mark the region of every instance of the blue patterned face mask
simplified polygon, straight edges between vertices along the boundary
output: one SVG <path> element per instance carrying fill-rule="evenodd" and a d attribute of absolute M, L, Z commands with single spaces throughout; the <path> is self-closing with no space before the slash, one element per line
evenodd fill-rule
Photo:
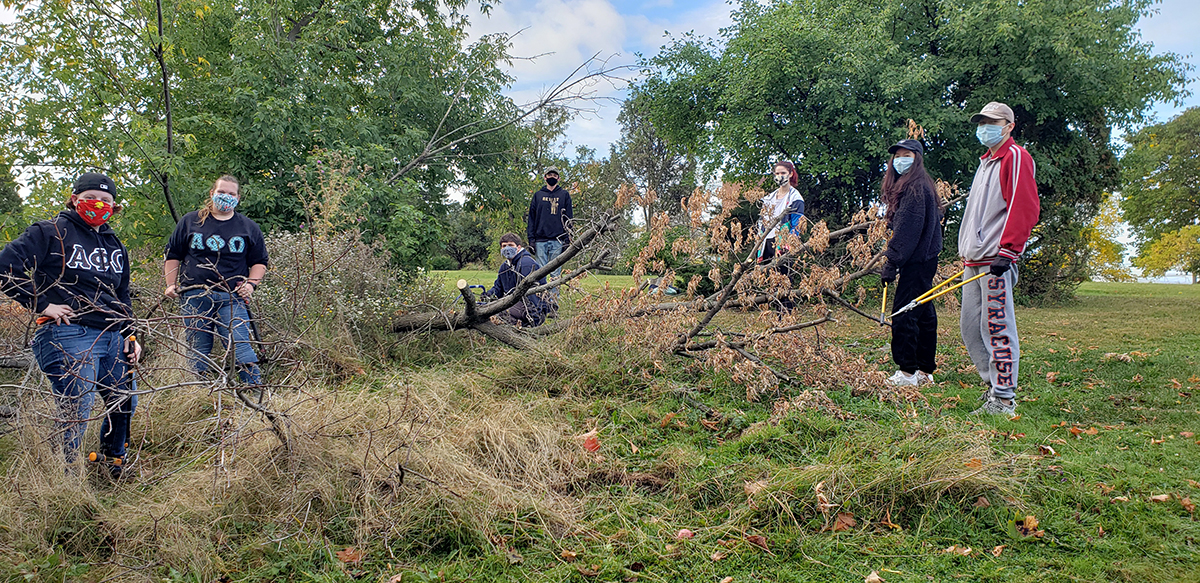
<path fill-rule="evenodd" d="M 214 209 L 219 212 L 224 213 L 232 212 L 238 204 L 239 200 L 236 196 L 229 194 L 220 192 L 213 195 L 212 198 Z"/>
<path fill-rule="evenodd" d="M 977 139 L 986 147 L 991 148 L 1000 144 L 1004 140 L 1003 130 L 1003 126 L 991 124 L 980 124 L 977 128 Z"/>
<path fill-rule="evenodd" d="M 892 160 L 893 167 L 899 175 L 903 175 L 910 169 L 916 159 L 912 157 L 897 157 Z"/>
<path fill-rule="evenodd" d="M 500 250 L 501 255 L 506 259 L 511 260 L 517 256 L 521 251 L 520 247 L 502 247 Z"/>

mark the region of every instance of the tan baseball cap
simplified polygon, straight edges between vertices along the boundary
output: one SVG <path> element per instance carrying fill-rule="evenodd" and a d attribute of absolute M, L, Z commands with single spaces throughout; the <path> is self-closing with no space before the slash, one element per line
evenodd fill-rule
<path fill-rule="evenodd" d="M 998 120 L 1003 120 L 1011 123 L 1015 123 L 1015 117 L 1013 111 L 1008 105 L 998 102 L 988 102 L 978 114 L 973 115 L 970 119 L 971 123 L 979 123 L 985 119 Z"/>

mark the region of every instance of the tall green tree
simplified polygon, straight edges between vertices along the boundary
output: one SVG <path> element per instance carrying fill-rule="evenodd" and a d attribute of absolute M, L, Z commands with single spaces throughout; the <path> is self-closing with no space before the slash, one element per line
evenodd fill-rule
<path fill-rule="evenodd" d="M 1122 211 L 1143 251 L 1167 234 L 1177 232 L 1185 226 L 1200 224 L 1200 107 L 1193 107 L 1167 122 L 1146 127 L 1125 137 L 1131 147 L 1123 158 Z"/>
<path fill-rule="evenodd" d="M 11 165 L 4 161 L 0 160 L 0 215 L 9 216 L 17 214 L 21 211 L 22 203 L 19 193 L 19 187 L 14 178 L 12 172 Z"/>
<path fill-rule="evenodd" d="M 676 215 L 682 214 L 681 201 L 696 189 L 696 156 L 683 147 L 674 143 L 656 129 L 649 116 L 650 104 L 646 95 L 635 92 L 624 103 L 618 119 L 622 129 L 620 138 L 609 158 L 617 163 L 625 181 L 645 192 L 653 191 L 656 195 L 655 203 L 642 209 L 642 224 L 650 224 L 650 215 L 663 211 Z"/>
<path fill-rule="evenodd" d="M 357 161 L 369 194 L 357 201 L 365 214 L 361 228 L 369 238 L 383 236 L 392 241 L 428 241 L 404 229 L 418 229 L 445 214 L 446 189 L 469 183 L 481 203 L 490 203 L 520 187 L 511 178 L 509 153 L 520 146 L 527 131 L 519 122 L 542 105 L 520 109 L 502 94 L 510 79 L 499 66 L 507 59 L 508 38 L 498 34 L 467 43 L 466 0 L 303 0 L 232 2 L 190 0 L 169 4 L 140 0 L 97 3 L 86 0 L 35 1 L 5 4 L 19 10 L 16 22 L 0 27 L 0 136 L 0 152 L 33 173 L 35 182 L 58 181 L 84 169 L 98 168 L 113 174 L 134 202 L 122 225 L 151 240 L 170 232 L 171 221 L 161 189 L 166 175 L 182 211 L 197 207 L 215 176 L 231 172 L 244 182 L 244 211 L 268 228 L 294 228 L 304 221 L 304 209 L 295 190 L 296 168 L 319 162 L 313 151 L 336 151 Z M 414 249 L 397 251 L 396 256 L 420 258 L 429 254 Z"/>
<path fill-rule="evenodd" d="M 452 202 L 444 222 L 443 229 L 445 233 L 444 249 L 447 255 L 455 261 L 458 269 L 462 269 L 469 263 L 486 260 L 490 249 L 495 243 L 488 238 L 488 225 L 484 214 L 472 212 L 459 202 Z"/>
<path fill-rule="evenodd" d="M 1133 27 L 1154 6 L 1150 0 L 1039 0 L 1028 2 L 1001 0 L 779 0 L 765 3 L 743 0 L 719 44 L 686 35 L 646 62 L 650 76 L 637 88 L 651 99 L 650 118 L 663 135 L 696 151 L 708 168 L 722 170 L 727 179 L 761 184 L 774 160 L 785 158 L 797 162 L 807 211 L 814 218 L 839 223 L 877 198 L 887 146 L 905 136 L 907 118 L 925 126 L 926 164 L 933 174 L 952 183 L 969 184 L 982 150 L 967 118 L 990 100 L 1007 102 L 1017 114 L 1015 138 L 1029 149 L 1037 164 L 1043 217 L 1028 246 L 1019 291 L 1026 295 L 1054 299 L 1069 293 L 1086 274 L 1087 246 L 1082 233 L 1097 210 L 1103 193 L 1118 187 L 1118 165 L 1109 143 L 1112 128 L 1140 124 L 1152 102 L 1178 99 L 1190 68 L 1174 54 L 1154 54 Z M 959 209 L 951 210 L 949 240 L 954 241 Z"/>
<path fill-rule="evenodd" d="M 1133 260 L 1134 264 L 1143 270 L 1143 274 L 1152 277 L 1162 277 L 1170 270 L 1180 270 L 1192 274 L 1192 283 L 1196 284 L 1200 275 L 1200 225 L 1187 225 L 1175 231 L 1166 233 L 1151 242 L 1143 252 Z"/>

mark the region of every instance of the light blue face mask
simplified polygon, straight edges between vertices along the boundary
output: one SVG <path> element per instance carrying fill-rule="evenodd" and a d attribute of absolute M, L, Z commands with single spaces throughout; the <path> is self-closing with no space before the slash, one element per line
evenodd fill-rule
<path fill-rule="evenodd" d="M 893 167 L 899 175 L 903 175 L 911 168 L 915 161 L 915 158 L 911 157 L 897 157 L 892 160 Z"/>
<path fill-rule="evenodd" d="M 1000 144 L 1004 139 L 1003 130 L 1003 126 L 991 124 L 981 124 L 977 126 L 977 139 L 986 147 L 991 148 Z"/>
<path fill-rule="evenodd" d="M 217 193 L 212 196 L 213 206 L 218 212 L 225 213 L 233 211 L 237 206 L 239 201 L 238 197 L 225 193 Z"/>
<path fill-rule="evenodd" d="M 518 247 L 502 247 L 500 250 L 501 255 L 506 259 L 510 260 L 516 257 L 520 253 L 521 249 Z"/>

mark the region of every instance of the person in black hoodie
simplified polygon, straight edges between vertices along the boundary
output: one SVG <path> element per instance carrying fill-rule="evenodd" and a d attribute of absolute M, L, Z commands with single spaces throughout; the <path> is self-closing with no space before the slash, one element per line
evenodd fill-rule
<path fill-rule="evenodd" d="M 39 316 L 32 346 L 36 362 L 49 379 L 59 410 L 59 427 L 63 435 L 63 453 L 68 464 L 76 459 L 97 392 L 104 402 L 100 457 L 116 461 L 108 467 L 113 476 L 119 476 L 129 435 L 130 423 L 136 404 L 136 384 L 130 367 L 140 359 L 141 348 L 134 334 L 128 253 L 106 221 L 122 207 L 115 205 L 116 185 L 107 175 L 87 172 L 76 180 L 66 209 L 52 220 L 35 223 L 0 252 L 0 289 Z"/>
<path fill-rule="evenodd" d="M 532 196 L 527 218 L 527 239 L 533 247 L 539 263 L 545 265 L 562 253 L 563 247 L 570 244 L 570 223 L 573 219 L 573 208 L 569 191 L 559 186 L 559 173 L 556 167 L 549 167 L 544 174 L 545 186 Z M 561 272 L 561 267 L 553 272 L 553 277 L 558 278 Z"/>
<path fill-rule="evenodd" d="M 486 299 L 498 299 L 512 292 L 521 280 L 542 267 L 525 249 L 519 236 L 514 233 L 507 233 L 500 238 L 500 249 L 505 261 L 501 266 L 493 286 L 482 295 Z M 522 300 L 511 307 L 502 316 L 512 324 L 530 327 L 540 326 L 545 320 L 549 307 L 548 303 L 538 294 L 528 294 Z M 540 278 L 537 283 L 544 284 L 546 278 Z"/>
<path fill-rule="evenodd" d="M 894 306 L 903 306 L 931 289 L 942 245 L 941 208 L 934 184 L 923 166 L 923 145 L 915 140 L 905 139 L 890 147 L 888 152 L 894 156 L 889 161 L 882 186 L 887 222 L 893 233 L 885 252 L 887 261 L 882 271 L 882 280 L 886 284 L 899 279 L 894 295 Z M 929 302 L 895 317 L 892 323 L 892 357 L 899 370 L 887 381 L 895 386 L 916 385 L 932 382 L 932 374 L 936 368 L 937 318 L 933 303 Z"/>

